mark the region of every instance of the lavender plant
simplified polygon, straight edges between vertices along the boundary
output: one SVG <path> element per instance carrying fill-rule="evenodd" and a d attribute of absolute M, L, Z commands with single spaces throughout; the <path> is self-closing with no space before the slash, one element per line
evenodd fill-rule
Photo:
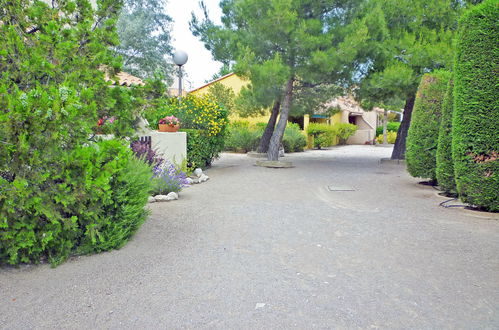
<path fill-rule="evenodd" d="M 173 164 L 167 161 L 163 161 L 163 166 L 157 166 L 154 168 L 153 187 L 153 192 L 155 195 L 158 194 L 164 195 L 173 192 L 179 192 L 183 187 L 188 186 L 187 176 L 182 170 Z"/>

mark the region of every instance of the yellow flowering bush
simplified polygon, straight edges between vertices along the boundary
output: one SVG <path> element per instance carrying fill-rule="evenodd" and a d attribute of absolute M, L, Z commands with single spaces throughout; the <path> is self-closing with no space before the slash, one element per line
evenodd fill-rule
<path fill-rule="evenodd" d="M 210 165 L 213 159 L 217 157 L 224 147 L 226 132 L 226 128 L 228 124 L 228 113 L 226 109 L 215 102 L 210 98 L 206 96 L 199 97 L 192 95 L 188 95 L 179 101 L 177 98 L 166 98 L 161 101 L 155 109 L 146 110 L 145 116 L 153 129 L 157 129 L 159 119 L 172 115 L 180 119 L 181 125 L 181 130 L 186 131 L 188 135 L 187 157 L 192 166 L 198 167 L 202 167 Z"/>

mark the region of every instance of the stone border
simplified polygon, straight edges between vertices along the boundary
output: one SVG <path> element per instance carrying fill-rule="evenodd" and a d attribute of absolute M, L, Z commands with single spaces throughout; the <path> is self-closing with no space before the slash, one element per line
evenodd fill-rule
<path fill-rule="evenodd" d="M 254 164 L 257 166 L 271 168 L 290 168 L 294 167 L 291 161 L 281 161 L 280 160 L 276 161 L 263 160 L 259 160 Z"/>
<path fill-rule="evenodd" d="M 405 165 L 405 159 L 397 159 L 385 158 L 381 158 L 380 161 L 381 164 L 390 164 Z"/>

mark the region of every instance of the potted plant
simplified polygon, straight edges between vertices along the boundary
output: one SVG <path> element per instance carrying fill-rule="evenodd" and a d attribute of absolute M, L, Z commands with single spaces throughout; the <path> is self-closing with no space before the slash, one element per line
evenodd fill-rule
<path fill-rule="evenodd" d="M 159 131 L 162 132 L 176 132 L 178 131 L 180 127 L 180 123 L 179 119 L 172 115 L 173 116 L 168 116 L 160 119 L 158 122 Z"/>

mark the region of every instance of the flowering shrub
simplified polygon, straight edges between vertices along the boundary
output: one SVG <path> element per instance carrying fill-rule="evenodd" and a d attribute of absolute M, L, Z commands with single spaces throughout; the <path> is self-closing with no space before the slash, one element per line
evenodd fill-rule
<path fill-rule="evenodd" d="M 167 115 L 172 115 L 178 118 L 182 123 L 182 131 L 187 132 L 187 161 L 194 167 L 202 167 L 209 166 L 224 148 L 225 139 L 228 122 L 228 113 L 225 108 L 219 105 L 207 97 L 198 97 L 193 95 L 189 95 L 179 100 L 175 98 L 164 99 L 156 108 L 147 110 L 144 114 L 152 129 L 157 129 L 159 121 Z"/>
<path fill-rule="evenodd" d="M 153 186 L 153 194 L 156 195 L 160 194 L 165 195 L 171 192 L 178 192 L 184 187 L 188 185 L 187 178 L 186 174 L 178 167 L 168 161 L 164 161 L 163 166 L 159 166 L 154 169 Z"/>

